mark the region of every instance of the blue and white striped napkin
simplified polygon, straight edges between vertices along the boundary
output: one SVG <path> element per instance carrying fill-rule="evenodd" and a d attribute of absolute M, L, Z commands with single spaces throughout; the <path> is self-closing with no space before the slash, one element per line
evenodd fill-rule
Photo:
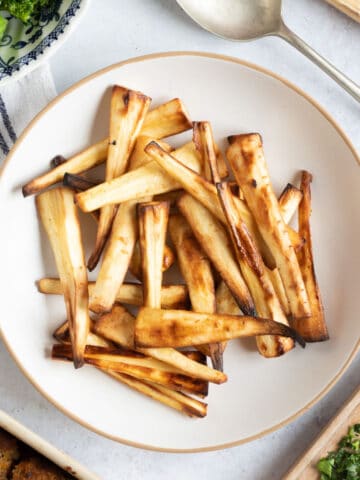
<path fill-rule="evenodd" d="M 0 162 L 7 156 L 16 140 L 21 133 L 34 116 L 52 100 L 56 94 L 53 78 L 48 64 L 44 64 L 25 77 L 13 81 L 0 88 Z"/>

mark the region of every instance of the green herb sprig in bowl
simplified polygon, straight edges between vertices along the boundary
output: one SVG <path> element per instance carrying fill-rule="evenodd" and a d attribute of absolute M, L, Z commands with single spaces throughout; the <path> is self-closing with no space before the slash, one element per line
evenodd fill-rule
<path fill-rule="evenodd" d="M 323 458 L 318 462 L 317 467 L 320 473 L 320 480 L 360 480 L 360 424 L 356 424 L 350 428 L 347 435 L 340 442 L 337 450 L 328 454 L 327 457 Z"/>

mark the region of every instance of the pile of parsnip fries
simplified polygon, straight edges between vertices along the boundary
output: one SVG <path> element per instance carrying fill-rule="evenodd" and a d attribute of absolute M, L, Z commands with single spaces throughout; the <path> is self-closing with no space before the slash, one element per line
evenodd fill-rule
<path fill-rule="evenodd" d="M 230 136 L 225 159 L 214 140 L 210 122 L 191 122 L 181 100 L 175 99 L 150 110 L 151 99 L 142 93 L 114 85 L 111 98 L 109 136 L 68 159 L 58 156 L 53 159 L 52 169 L 23 186 L 24 197 L 35 193 L 38 213 L 51 244 L 60 278 L 43 278 L 38 282 L 41 293 L 63 295 L 66 308 L 66 321 L 53 333 L 58 343 L 53 346 L 52 358 L 73 361 L 76 368 L 90 364 L 130 387 L 190 416 L 205 417 L 207 406 L 202 399 L 208 394 L 208 382 L 220 384 L 227 380 L 223 367 L 223 356 L 227 341 L 240 337 L 255 337 L 259 353 L 265 357 L 277 357 L 293 349 L 295 343 L 322 341 L 328 338 L 321 299 L 314 269 L 310 228 L 311 199 L 310 192 L 311 175 L 303 170 L 300 188 L 288 184 L 278 199 L 274 194 L 264 156 L 261 136 L 255 133 Z M 86 266 L 78 208 L 92 215 L 97 225 L 97 234 L 93 250 Z M 174 150 L 164 139 L 192 128 L 192 140 Z M 163 273 L 176 263 L 183 279 L 179 284 L 163 285 Z M 86 178 L 86 171 L 105 163 L 105 178 L 97 183 Z M 288 223 L 298 210 L 299 227 L 297 232 Z M 96 281 L 89 281 L 87 270 L 93 270 L 99 263 Z M 127 310 L 124 304 L 137 308 L 135 316 Z M 132 283 L 125 282 L 129 273 L 138 280 Z M 206 356 L 211 358 L 212 368 L 207 365 Z"/>

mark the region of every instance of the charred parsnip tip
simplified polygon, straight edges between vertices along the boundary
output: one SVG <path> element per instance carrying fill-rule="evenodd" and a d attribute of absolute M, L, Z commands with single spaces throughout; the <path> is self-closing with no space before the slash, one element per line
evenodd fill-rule
<path fill-rule="evenodd" d="M 61 182 L 65 173 L 79 174 L 96 166 L 104 162 L 107 158 L 109 142 L 109 138 L 107 137 L 71 157 L 65 162 L 61 162 L 56 165 L 56 168 L 34 179 L 23 187 L 23 194 L 26 196 L 37 193 L 46 188 L 56 183 Z M 176 134 L 190 129 L 192 124 L 181 101 L 176 98 L 148 112 L 139 134 L 158 139 Z"/>
<path fill-rule="evenodd" d="M 136 202 L 125 202 L 120 205 L 115 218 L 108 243 L 96 282 L 90 297 L 90 309 L 98 313 L 110 311 L 116 300 L 117 294 L 123 282 L 128 269 L 138 235 L 138 231 L 136 213 Z"/>
<path fill-rule="evenodd" d="M 303 196 L 301 190 L 289 183 L 288 183 L 282 192 L 278 200 L 280 212 L 285 223 L 287 224 L 290 222 L 298 208 Z"/>
<path fill-rule="evenodd" d="M 209 155 L 214 155 L 218 164 L 219 172 L 221 178 L 224 178 L 228 176 L 228 171 L 224 157 L 215 143 L 213 139 L 212 129 L 210 123 L 206 121 L 200 122 L 193 122 L 193 141 L 203 160 L 203 169 L 202 173 L 205 178 L 210 181 L 212 179 L 209 165 Z M 211 150 L 207 149 L 210 144 L 211 146 Z"/>
<path fill-rule="evenodd" d="M 109 143 L 106 164 L 106 181 L 109 181 L 120 176 L 126 171 L 130 155 L 134 147 L 136 139 L 141 130 L 147 112 L 150 105 L 151 99 L 142 93 L 118 86 L 113 86 L 110 109 L 110 122 Z M 97 234 L 94 250 L 88 261 L 88 267 L 91 271 L 96 267 L 110 232 L 112 224 L 116 211 L 116 206 L 109 205 L 102 208 L 100 212 Z"/>
<path fill-rule="evenodd" d="M 88 180 L 81 176 L 68 173 L 65 173 L 63 179 L 63 185 L 66 187 L 70 188 L 76 192 L 79 192 L 84 191 L 95 186 L 101 182 L 96 182 Z"/>
<path fill-rule="evenodd" d="M 193 394 L 197 394 L 206 395 L 208 390 L 207 382 L 187 376 L 175 368 L 162 362 L 130 350 L 116 349 L 86 345 L 84 356 L 85 363 L 99 368 L 129 375 L 139 379 L 146 380 Z M 72 360 L 73 356 L 71 346 L 66 344 L 54 344 L 52 351 L 52 358 Z"/>
<path fill-rule="evenodd" d="M 289 234 L 280 212 L 277 200 L 273 191 L 269 177 L 263 151 L 261 138 L 259 134 L 235 135 L 229 138 L 230 145 L 227 151 L 227 157 L 233 169 L 235 177 L 243 192 L 249 207 L 256 221 L 262 236 L 270 249 L 280 273 L 289 302 L 292 315 L 296 318 L 308 317 L 311 313 L 310 306 L 304 283 L 294 249 L 289 238 Z"/>
<path fill-rule="evenodd" d="M 50 168 L 54 168 L 58 166 L 67 161 L 67 160 L 64 156 L 60 155 L 57 155 L 53 157 L 50 162 Z"/>
<path fill-rule="evenodd" d="M 216 313 L 215 286 L 209 259 L 205 255 L 193 234 L 190 227 L 182 215 L 175 215 L 170 218 L 169 228 L 171 238 L 176 250 L 180 270 L 188 288 L 192 309 L 198 312 Z M 211 357 L 213 367 L 218 370 L 223 371 L 223 358 L 222 360 L 223 346 L 220 344 L 211 344 L 197 347 L 203 352 Z"/>
<path fill-rule="evenodd" d="M 76 368 L 81 367 L 84 362 L 83 355 L 89 330 L 88 295 L 88 282 L 82 241 L 77 209 L 74 203 L 73 193 L 64 187 L 60 187 L 40 194 L 36 199 L 38 212 L 48 237 L 53 251 L 63 290 L 70 331 L 74 364 Z"/>
<path fill-rule="evenodd" d="M 138 280 L 142 280 L 142 264 L 140 246 L 138 241 L 135 246 L 131 261 L 129 267 L 129 269 L 133 276 L 135 276 Z M 164 272 L 170 268 L 174 264 L 175 260 L 175 256 L 171 248 L 167 244 L 164 247 L 164 253 L 162 265 L 162 271 Z"/>
<path fill-rule="evenodd" d="M 303 249 L 297 253 L 298 260 L 311 306 L 312 313 L 310 317 L 303 319 L 294 319 L 294 328 L 303 336 L 306 341 L 310 342 L 325 341 L 329 338 L 320 291 L 316 276 L 312 248 L 312 238 L 310 225 L 311 207 L 311 188 L 312 176 L 308 171 L 303 171 L 302 174 L 301 184 L 302 200 L 299 206 L 299 234 L 304 237 L 305 241 Z"/>
<path fill-rule="evenodd" d="M 123 306 L 115 306 L 110 313 L 101 316 L 94 326 L 95 332 L 101 336 L 109 340 L 126 348 L 134 348 L 134 337 L 135 319 Z M 187 375 L 214 383 L 219 384 L 224 382 L 228 379 L 225 374 L 191 359 L 187 357 L 182 353 L 172 348 L 162 348 L 160 349 L 152 348 L 150 349 L 135 349 L 140 352 L 164 362 L 180 370 Z"/>
<path fill-rule="evenodd" d="M 180 284 L 178 285 L 163 285 L 161 291 L 161 300 L 162 308 L 185 308 L 188 303 L 188 291 L 185 285 Z M 116 295 L 115 303 L 124 303 L 130 305 L 139 306 L 143 306 L 143 300 L 142 285 L 138 283 L 123 283 L 120 287 Z M 43 278 L 38 281 L 38 288 L 41 293 L 48 294 L 63 295 L 63 289 L 60 280 L 55 278 Z M 89 295 L 91 295 L 94 289 L 95 282 L 89 282 Z"/>
<path fill-rule="evenodd" d="M 138 204 L 139 234 L 139 240 L 142 262 L 142 274 L 144 298 L 144 305 L 151 306 L 158 309 L 161 304 L 161 293 L 164 249 L 169 213 L 169 202 L 148 202 L 146 203 Z"/>
<path fill-rule="evenodd" d="M 243 312 L 248 315 L 255 315 L 255 309 L 252 298 L 243 278 L 232 248 L 231 241 L 223 225 L 216 219 L 212 213 L 193 197 L 188 194 L 183 194 L 178 201 L 178 205 L 181 212 L 187 220 L 197 240 L 216 269 L 233 294 L 236 301 Z"/>
<path fill-rule="evenodd" d="M 116 204 L 131 200 L 138 200 L 148 195 L 155 195 L 169 192 L 181 189 L 181 184 L 168 175 L 161 166 L 158 165 L 156 161 L 151 161 L 142 167 L 138 168 L 119 177 L 109 182 L 105 182 L 85 192 L 80 193 L 76 196 L 76 200 L 80 208 L 86 212 L 95 210 L 106 205 Z M 197 171 L 201 171 L 201 162 L 192 142 L 173 152 L 179 160 L 179 162 L 186 164 L 191 169 Z"/>
<path fill-rule="evenodd" d="M 102 370 L 116 380 L 145 395 L 169 407 L 179 411 L 190 417 L 205 417 L 207 413 L 207 404 L 186 395 L 185 394 L 151 382 L 137 379 L 128 375 L 105 370 Z"/>
<path fill-rule="evenodd" d="M 249 233 L 247 227 L 240 217 L 233 201 L 233 197 L 229 185 L 225 182 L 218 182 L 216 185 L 223 210 L 228 223 L 228 228 L 240 269 L 254 301 L 255 307 L 258 315 L 263 318 L 267 318 L 288 325 L 287 319 L 282 309 L 281 305 L 261 256 L 253 239 Z M 256 341 L 259 352 L 266 357 L 276 357 L 285 353 L 294 347 L 294 343 L 292 339 L 283 337 L 273 336 L 257 336 Z M 219 176 L 215 165 L 212 165 L 213 178 L 216 180 Z"/>
<path fill-rule="evenodd" d="M 135 327 L 135 347 L 151 347 L 162 348 L 171 346 L 176 348 L 228 340 L 235 338 L 263 335 L 279 335 L 292 338 L 304 347 L 305 343 L 301 336 L 293 329 L 283 324 L 267 319 L 263 319 L 255 317 L 200 313 L 188 311 L 154 309 L 147 307 L 141 307 L 137 317 Z"/>
<path fill-rule="evenodd" d="M 150 162 L 152 159 L 146 154 L 144 150 L 148 143 L 154 141 L 154 137 L 149 137 L 144 135 L 140 135 L 137 139 L 129 161 L 129 171 L 134 170 L 143 166 Z M 164 150 L 170 152 L 173 150 L 171 146 L 165 142 L 158 140 L 158 142 Z"/>

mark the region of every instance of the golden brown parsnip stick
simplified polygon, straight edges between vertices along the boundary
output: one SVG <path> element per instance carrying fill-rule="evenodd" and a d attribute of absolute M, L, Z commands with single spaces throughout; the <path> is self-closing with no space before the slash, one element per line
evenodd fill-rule
<path fill-rule="evenodd" d="M 272 284 L 280 302 L 283 311 L 286 316 L 290 316 L 291 314 L 289 302 L 287 297 L 286 294 L 282 280 L 278 269 L 276 268 L 272 270 L 267 268 L 267 272 L 271 280 Z"/>
<path fill-rule="evenodd" d="M 129 160 L 129 170 L 133 170 L 141 167 L 149 163 L 152 159 L 146 154 L 144 150 L 148 143 L 154 140 L 154 137 L 150 137 L 143 135 L 138 136 L 133 150 Z M 173 150 L 172 147 L 165 142 L 158 140 L 158 142 L 164 150 L 170 152 Z"/>
<path fill-rule="evenodd" d="M 186 285 L 163 285 L 161 291 L 161 300 L 162 308 L 185 308 L 188 302 L 188 293 Z M 120 287 L 116 295 L 116 303 L 123 303 L 138 306 L 142 306 L 143 304 L 142 285 L 137 283 L 123 283 Z M 38 288 L 41 293 L 50 294 L 62 295 L 63 291 L 60 280 L 53 278 L 41 278 L 38 283 Z M 89 295 L 91 295 L 94 288 L 95 282 L 89 282 Z"/>
<path fill-rule="evenodd" d="M 131 376 L 109 371 L 104 372 L 120 382 L 141 393 L 165 405 L 181 412 L 190 417 L 205 417 L 207 412 L 207 404 L 188 396 L 183 393 L 169 389 L 169 388 L 146 381 L 142 381 Z"/>
<path fill-rule="evenodd" d="M 182 215 L 175 215 L 170 218 L 169 229 L 171 238 L 176 250 L 180 271 L 185 281 L 188 288 L 192 309 L 197 312 L 216 313 L 215 286 L 209 259 L 205 255 L 193 234 L 190 227 Z M 211 357 L 213 368 L 223 371 L 223 361 L 222 356 L 223 350 L 223 346 L 219 344 L 210 344 L 212 345 L 199 346 L 200 351 Z"/>
<path fill-rule="evenodd" d="M 158 384 L 171 387 L 180 391 L 185 391 L 194 394 L 207 394 L 207 382 L 183 375 L 180 371 L 160 361 L 129 350 L 102 347 L 87 345 L 85 349 L 84 358 L 86 364 L 93 365 L 103 370 L 111 371 L 126 374 L 142 380 L 146 380 Z M 71 346 L 66 344 L 54 344 L 52 350 L 52 359 L 64 359 L 73 360 Z"/>
<path fill-rule="evenodd" d="M 161 194 L 180 189 L 181 185 L 164 171 L 154 160 L 147 164 L 120 177 L 109 182 L 105 182 L 76 196 L 77 203 L 83 211 L 93 211 L 105 205 L 121 203 L 130 200 L 137 200 L 145 196 Z M 179 159 L 179 163 L 184 162 L 192 170 L 201 171 L 201 162 L 192 143 L 190 143 L 172 153 Z"/>
<path fill-rule="evenodd" d="M 275 260 L 281 276 L 290 305 L 292 315 L 296 318 L 302 318 L 310 315 L 311 311 L 308 298 L 296 255 L 289 237 L 288 231 L 280 213 L 278 203 L 271 185 L 263 152 L 261 138 L 259 134 L 236 135 L 229 138 L 230 145 L 227 151 L 227 156 L 233 169 L 235 177 L 243 192 L 249 207 L 257 223 L 261 233 L 269 248 Z"/>
<path fill-rule="evenodd" d="M 135 318 L 123 307 L 116 305 L 109 314 L 102 315 L 94 326 L 96 333 L 109 340 L 126 348 L 134 348 L 134 338 Z M 136 349 L 140 352 L 167 363 L 180 370 L 187 375 L 214 383 L 220 384 L 227 380 L 226 375 L 222 372 L 212 369 L 207 366 L 187 358 L 183 353 L 171 348 L 163 348 L 159 349 Z"/>
<path fill-rule="evenodd" d="M 249 290 L 245 283 L 234 255 L 230 239 L 224 227 L 215 217 L 212 213 L 193 197 L 188 194 L 183 194 L 178 201 L 178 205 L 181 212 L 187 220 L 197 240 L 221 276 L 232 292 L 236 301 L 243 312 L 248 315 L 255 315 L 255 308 Z"/>
<path fill-rule="evenodd" d="M 233 199 L 230 189 L 226 182 L 220 182 L 216 184 L 223 209 L 228 222 L 230 236 L 232 240 L 235 252 L 242 274 L 246 282 L 253 299 L 257 313 L 261 317 L 270 319 L 288 325 L 287 319 L 283 311 L 279 300 L 267 271 L 266 267 L 254 241 L 248 231 L 246 226 L 238 214 Z M 291 338 L 274 336 L 257 336 L 256 341 L 259 352 L 266 357 L 274 357 L 282 355 L 294 347 L 294 343 Z M 215 180 L 217 175 L 213 175 Z"/>
<path fill-rule="evenodd" d="M 22 188 L 24 196 L 36 193 L 54 184 L 62 181 L 63 177 L 66 172 L 76 174 L 83 172 L 100 164 L 106 160 L 108 151 L 109 137 L 102 140 L 69 158 L 66 162 L 59 163 L 56 168 L 34 179 Z M 150 137 L 158 139 L 180 133 L 191 128 L 192 124 L 187 114 L 185 107 L 179 99 L 176 98 L 148 112 L 140 134 Z"/>
<path fill-rule="evenodd" d="M 139 241 L 135 245 L 132 257 L 129 266 L 130 271 L 137 279 L 142 280 L 142 274 L 141 255 Z M 162 266 L 162 270 L 163 272 L 167 270 L 174 264 L 175 260 L 175 256 L 173 252 L 169 246 L 165 244 L 164 249 L 164 254 Z"/>
<path fill-rule="evenodd" d="M 138 231 L 136 215 L 136 202 L 124 202 L 119 208 L 114 221 L 109 240 L 95 285 L 90 298 L 90 309 L 98 313 L 110 311 L 116 300 L 117 293 L 126 275 L 138 235 Z"/>
<path fill-rule="evenodd" d="M 184 104 L 179 98 L 175 98 L 151 110 L 146 117 L 141 131 L 141 135 L 160 139 L 181 133 L 192 128 L 192 123 Z"/>
<path fill-rule="evenodd" d="M 78 214 L 74 201 L 73 192 L 63 187 L 59 187 L 41 194 L 36 198 L 38 212 L 48 237 L 52 248 L 64 293 L 64 297 L 69 325 L 74 362 L 76 368 L 83 366 L 83 355 L 89 330 L 88 297 L 88 281 Z"/>
<path fill-rule="evenodd" d="M 304 347 L 305 341 L 291 328 L 283 324 L 266 319 L 244 316 L 236 316 L 220 314 L 210 314 L 187 311 L 152 309 L 148 307 L 142 307 L 139 311 L 135 325 L 135 344 L 136 348 L 151 347 L 163 348 L 171 346 L 182 347 L 227 340 L 235 338 L 263 335 L 275 335 L 288 336 L 297 340 Z"/>
<path fill-rule="evenodd" d="M 151 99 L 142 93 L 119 86 L 114 86 L 112 92 L 110 111 L 110 122 L 109 143 L 106 164 L 106 170 L 105 179 L 109 181 L 122 175 L 127 169 L 129 158 L 135 144 L 136 139 L 141 130 L 147 112 L 150 105 Z M 102 208 L 100 212 L 97 234 L 94 250 L 88 261 L 88 269 L 93 270 L 97 264 L 104 247 L 109 234 L 116 210 L 114 206 L 110 205 Z"/>
<path fill-rule="evenodd" d="M 111 348 L 115 348 L 115 344 L 91 331 L 93 322 L 90 321 L 90 330 L 87 337 L 86 345 L 97 346 Z M 52 336 L 61 343 L 64 344 L 71 344 L 71 342 L 68 322 L 66 321 L 55 330 Z"/>
<path fill-rule="evenodd" d="M 302 250 L 297 253 L 298 260 L 311 306 L 311 316 L 303 319 L 294 319 L 294 328 L 303 336 L 306 341 L 311 342 L 323 341 L 328 340 L 329 336 L 325 320 L 324 311 L 319 287 L 316 276 L 312 250 L 312 240 L 310 224 L 311 208 L 311 186 L 312 176 L 308 171 L 302 171 L 301 188 L 303 197 L 299 207 L 299 234 L 306 239 Z"/>
<path fill-rule="evenodd" d="M 207 145 L 209 141 L 209 132 L 211 132 L 211 139 L 212 135 L 211 127 L 210 123 L 206 121 L 200 122 L 193 122 L 193 141 L 203 160 L 203 169 L 202 174 L 207 180 L 211 181 L 211 174 L 209 166 L 209 161 L 208 157 L 210 152 L 207 149 Z M 220 151 L 217 145 L 215 143 L 213 144 L 214 152 L 218 165 L 220 177 L 224 178 L 228 176 L 228 171 L 226 163 L 224 157 Z"/>
<path fill-rule="evenodd" d="M 286 224 L 288 224 L 297 210 L 302 199 L 303 195 L 300 189 L 289 183 L 288 183 L 281 194 L 278 200 L 280 212 L 283 219 Z"/>
<path fill-rule="evenodd" d="M 169 213 L 169 203 L 165 202 L 146 202 L 138 205 L 139 233 L 139 240 L 142 262 L 143 296 L 145 305 L 158 309 L 161 304 L 161 293 L 164 251 Z"/>

